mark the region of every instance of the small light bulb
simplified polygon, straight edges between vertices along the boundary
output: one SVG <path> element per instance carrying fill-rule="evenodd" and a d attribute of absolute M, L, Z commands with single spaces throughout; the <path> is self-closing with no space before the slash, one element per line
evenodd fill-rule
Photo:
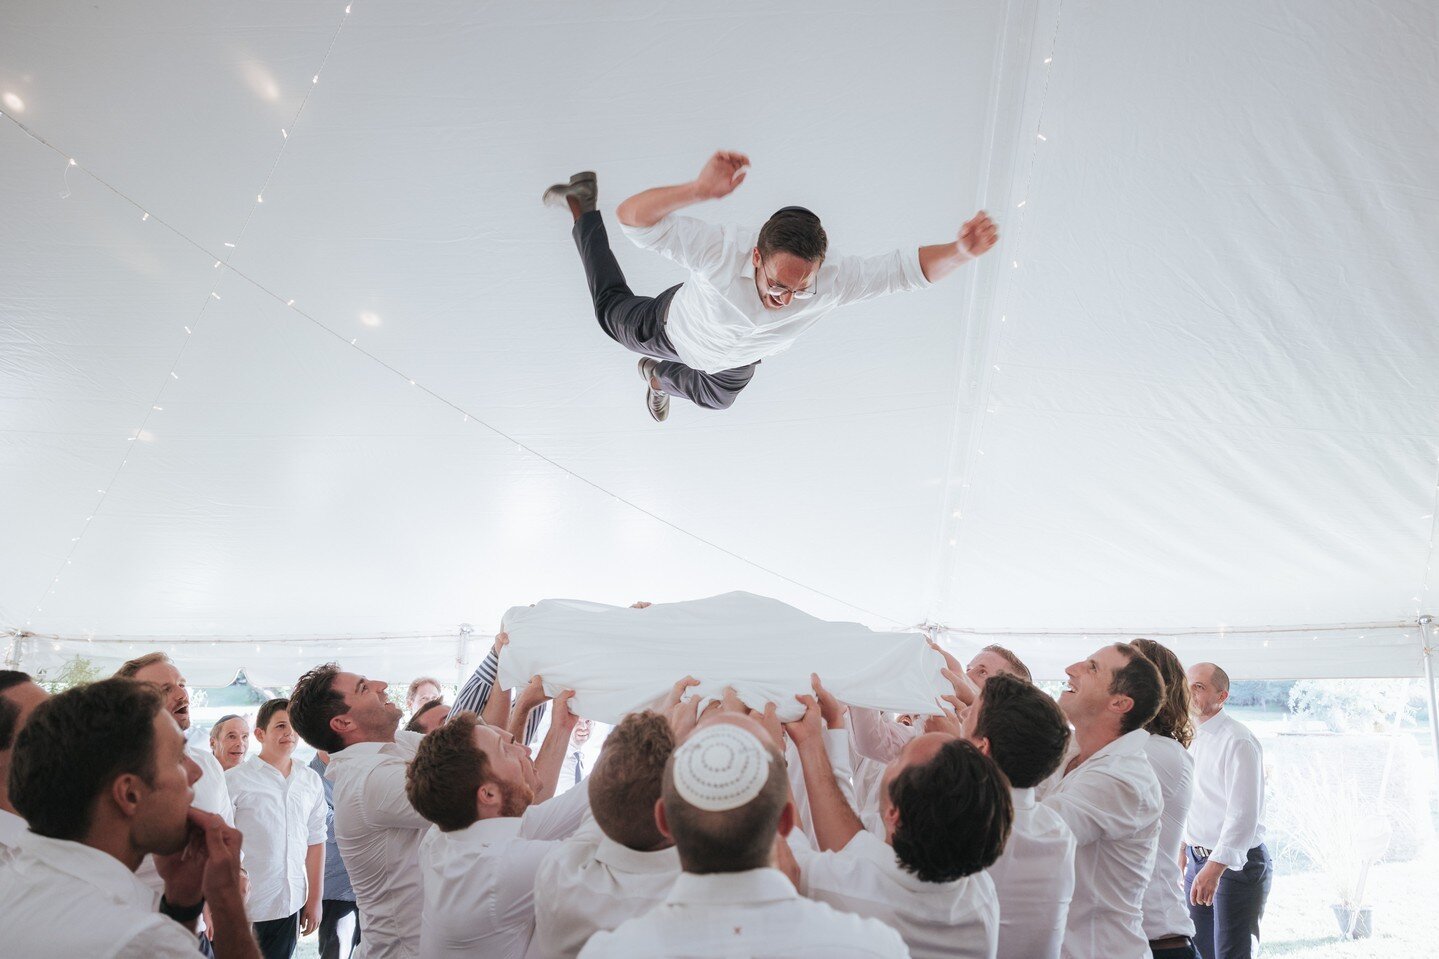
<path fill-rule="evenodd" d="M 69 166 L 73 167 L 77 165 L 77 161 L 71 157 L 68 162 Z"/>
<path fill-rule="evenodd" d="M 231 242 L 225 242 L 224 245 L 225 246 L 229 248 L 234 248 L 235 244 Z"/>
<path fill-rule="evenodd" d="M 142 221 L 146 221 L 150 218 L 148 212 L 143 212 L 142 215 Z"/>
<path fill-rule="evenodd" d="M 184 326 L 182 327 L 187 334 L 187 335 L 192 334 L 192 330 L 188 326 Z"/>
<path fill-rule="evenodd" d="M 1023 208 L 1027 202 L 1027 198 L 1026 200 L 1022 200 L 1017 204 L 1017 208 Z"/>
<path fill-rule="evenodd" d="M 257 203 L 263 203 L 263 195 L 257 195 Z"/>
<path fill-rule="evenodd" d="M 1048 141 L 1044 134 L 1038 132 L 1037 136 L 1040 141 Z"/>
<path fill-rule="evenodd" d="M 221 299 L 220 295 L 216 292 L 212 291 L 211 295 L 216 301 Z M 217 263 L 218 266 L 218 260 Z"/>
<path fill-rule="evenodd" d="M 178 380 L 179 378 L 177 373 L 173 371 L 171 371 L 170 375 L 171 375 L 173 379 Z"/>

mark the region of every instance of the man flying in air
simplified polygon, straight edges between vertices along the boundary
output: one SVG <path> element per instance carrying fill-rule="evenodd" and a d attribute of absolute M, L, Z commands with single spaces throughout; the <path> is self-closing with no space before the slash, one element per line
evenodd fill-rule
<path fill-rule="evenodd" d="M 689 269 L 690 279 L 653 297 L 635 296 L 609 247 L 606 230 L 597 206 L 597 177 L 585 171 L 544 191 L 545 203 L 569 209 L 574 219 L 573 235 L 583 262 L 600 326 L 611 338 L 642 357 L 637 367 L 647 386 L 647 407 L 655 421 L 667 419 L 671 394 L 710 409 L 726 409 L 749 382 L 760 359 L 786 351 L 802 333 L 835 307 L 891 293 L 925 288 L 992 248 L 999 237 L 993 221 L 982 211 L 964 224 L 955 242 L 898 250 L 872 257 L 828 256 L 827 236 L 818 216 L 805 208 L 790 206 L 777 211 L 759 230 L 713 224 L 675 213 L 695 203 L 727 196 L 744 181 L 751 161 L 743 153 L 715 152 L 692 182 L 648 189 L 622 202 L 616 212 L 626 234 L 640 247 L 655 251 Z"/>

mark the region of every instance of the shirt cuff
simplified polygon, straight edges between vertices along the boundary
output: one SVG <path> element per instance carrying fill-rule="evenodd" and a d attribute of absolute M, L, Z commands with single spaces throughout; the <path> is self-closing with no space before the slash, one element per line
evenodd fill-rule
<path fill-rule="evenodd" d="M 899 251 L 904 277 L 910 289 L 915 290 L 925 289 L 934 284 L 926 278 L 920 263 L 918 246 Z"/>
<path fill-rule="evenodd" d="M 1248 850 L 1241 850 L 1236 847 L 1228 846 L 1220 846 L 1212 849 L 1209 857 L 1209 861 L 1220 863 L 1230 869 L 1241 870 L 1247 862 Z"/>

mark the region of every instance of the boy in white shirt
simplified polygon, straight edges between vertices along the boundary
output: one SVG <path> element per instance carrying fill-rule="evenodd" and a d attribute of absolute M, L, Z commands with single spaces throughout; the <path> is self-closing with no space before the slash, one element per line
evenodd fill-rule
<path fill-rule="evenodd" d="M 653 809 L 660 796 L 665 767 L 675 745 L 673 730 L 665 718 L 648 711 L 627 716 L 609 733 L 589 781 L 590 814 L 576 834 L 548 853 L 535 875 L 535 926 L 529 954 L 536 959 L 572 959 L 596 931 L 613 929 L 626 920 L 646 912 L 664 899 L 680 872 L 679 858 L 671 840 L 658 830 Z"/>
<path fill-rule="evenodd" d="M 264 702 L 257 715 L 254 734 L 261 751 L 225 773 L 234 808 L 236 826 L 246 838 L 246 869 L 251 885 L 247 908 L 264 959 L 289 959 L 295 951 L 298 936 L 311 934 L 319 926 L 326 834 L 327 806 L 321 781 L 314 771 L 292 759 L 298 740 L 289 720 L 289 700 L 281 698 Z"/>
<path fill-rule="evenodd" d="M 995 959 L 1000 915 L 994 884 L 985 871 L 999 856 L 1009 835 L 1013 813 L 1008 786 L 996 765 L 970 744 L 945 733 L 924 733 L 909 742 L 886 768 L 881 796 L 882 839 L 866 831 L 845 797 L 822 740 L 823 728 L 843 725 L 843 707 L 814 679 L 815 696 L 798 697 L 807 709 L 802 718 L 784 727 L 798 750 L 820 853 L 798 844 L 799 889 L 806 895 L 845 911 L 878 919 L 899 931 L 915 959 Z"/>

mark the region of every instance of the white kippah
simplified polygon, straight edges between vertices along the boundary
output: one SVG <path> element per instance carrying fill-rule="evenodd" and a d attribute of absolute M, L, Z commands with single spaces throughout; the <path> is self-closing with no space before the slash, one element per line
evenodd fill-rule
<path fill-rule="evenodd" d="M 723 811 L 741 807 L 759 795 L 769 778 L 772 755 L 751 732 L 727 723 L 717 723 L 697 731 L 675 751 L 673 770 L 675 790 L 686 802 L 704 811 Z"/>

